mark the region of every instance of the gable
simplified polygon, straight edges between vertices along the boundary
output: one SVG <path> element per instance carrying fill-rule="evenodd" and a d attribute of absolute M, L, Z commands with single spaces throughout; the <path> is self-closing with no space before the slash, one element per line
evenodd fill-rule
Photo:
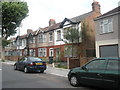
<path fill-rule="evenodd" d="M 61 22 L 60 28 L 64 28 L 62 27 L 65 26 L 72 24 L 77 24 L 79 22 L 72 22 L 70 19 L 66 18 Z"/>

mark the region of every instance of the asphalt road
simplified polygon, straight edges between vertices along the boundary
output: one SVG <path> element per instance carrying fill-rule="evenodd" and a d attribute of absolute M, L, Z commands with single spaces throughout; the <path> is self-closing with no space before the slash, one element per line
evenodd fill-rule
<path fill-rule="evenodd" d="M 2 66 L 2 88 L 77 88 L 75 87 L 73 87 L 70 85 L 66 77 L 57 76 L 55 75 L 49 74 L 45 72 L 46 73 L 25 73 L 22 71 L 17 71 L 13 70 L 13 66 L 4 64 Z M 77 87 L 78 88 L 80 89 L 78 90 L 94 90 L 96 89 L 92 89 L 85 87 Z"/>

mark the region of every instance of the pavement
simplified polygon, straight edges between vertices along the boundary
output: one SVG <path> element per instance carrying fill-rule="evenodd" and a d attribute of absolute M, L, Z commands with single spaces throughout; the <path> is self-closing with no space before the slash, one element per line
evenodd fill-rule
<path fill-rule="evenodd" d="M 46 68 L 45 73 L 51 74 L 64 77 L 67 77 L 67 75 L 70 70 L 70 69 L 57 68 L 55 67 L 51 64 L 47 64 L 47 70 Z M 5 62 L 2 62 L 2 63 L 10 65 L 14 65 L 15 61 L 11 61 L 5 60 Z"/>

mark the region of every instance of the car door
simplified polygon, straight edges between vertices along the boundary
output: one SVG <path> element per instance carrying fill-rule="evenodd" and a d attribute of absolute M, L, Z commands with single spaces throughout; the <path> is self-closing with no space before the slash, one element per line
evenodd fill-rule
<path fill-rule="evenodd" d="M 25 64 L 26 66 L 27 61 L 27 57 L 24 57 L 20 63 L 20 66 L 23 71 L 24 69 Z"/>
<path fill-rule="evenodd" d="M 23 70 L 22 66 L 24 65 L 22 65 L 24 60 L 25 60 L 25 57 L 24 57 L 22 58 L 18 61 L 18 68 L 21 70 Z"/>
<path fill-rule="evenodd" d="M 103 81 L 102 73 L 106 72 L 105 71 L 105 66 L 106 60 L 104 59 L 97 59 L 95 60 L 94 60 L 85 65 L 84 67 L 83 69 L 84 69 L 83 71 L 80 75 L 81 81 L 81 83 L 88 85 L 97 86 L 102 86 L 102 79 Z M 84 68 L 87 68 L 85 70 Z"/>
<path fill-rule="evenodd" d="M 120 72 L 119 74 L 120 70 L 120 67 L 119 69 L 120 64 L 120 60 L 116 59 L 109 59 L 107 65 L 105 73 L 103 75 L 104 79 L 103 77 L 104 82 L 102 83 L 104 83 L 104 87 L 109 88 L 114 88 L 119 86 L 120 80 L 119 82 L 120 78 Z"/>
<path fill-rule="evenodd" d="M 23 58 L 22 58 L 17 62 L 17 66 L 20 70 L 21 68 L 21 63 L 23 60 Z"/>

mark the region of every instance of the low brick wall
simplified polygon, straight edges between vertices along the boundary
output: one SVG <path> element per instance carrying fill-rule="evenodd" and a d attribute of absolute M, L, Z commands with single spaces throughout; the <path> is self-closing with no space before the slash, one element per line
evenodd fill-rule
<path fill-rule="evenodd" d="M 84 57 L 86 58 L 81 58 L 80 61 L 80 66 L 82 66 L 94 58 L 95 57 Z"/>
<path fill-rule="evenodd" d="M 80 62 L 78 58 L 69 58 L 69 69 L 75 68 L 76 67 L 80 67 L 80 63 L 78 62 Z"/>
<path fill-rule="evenodd" d="M 94 58 L 95 57 L 86 57 L 82 58 L 78 59 L 80 58 L 68 58 L 68 62 L 67 60 L 68 64 L 68 68 L 71 69 L 73 68 L 82 66 Z"/>
<path fill-rule="evenodd" d="M 22 58 L 22 56 L 18 57 L 20 56 L 5 56 L 5 60 L 17 61 L 18 59 Z"/>

